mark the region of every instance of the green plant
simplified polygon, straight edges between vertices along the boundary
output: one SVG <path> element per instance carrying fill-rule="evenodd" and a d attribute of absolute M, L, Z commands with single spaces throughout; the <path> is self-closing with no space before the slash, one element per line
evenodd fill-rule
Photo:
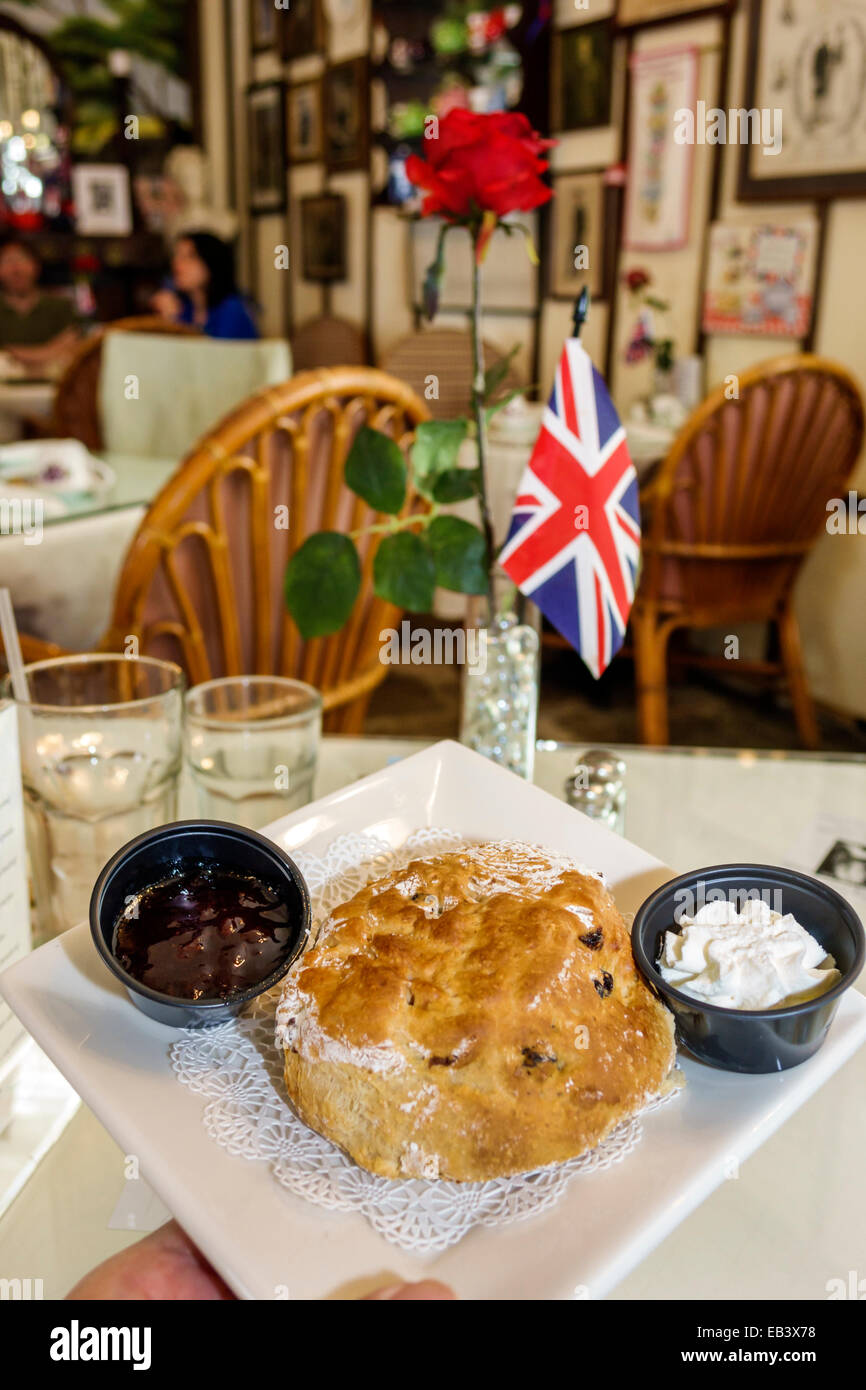
<path fill-rule="evenodd" d="M 496 550 L 486 480 L 486 427 L 490 415 L 508 401 L 500 393 L 516 348 L 485 371 L 481 331 L 481 266 L 492 235 L 499 226 L 509 234 L 526 230 L 503 219 L 513 212 L 530 210 L 548 200 L 552 193 L 540 176 L 548 167 L 542 155 L 550 142 L 541 140 L 523 115 L 496 112 L 483 115 L 456 108 L 439 121 L 432 117 L 427 160 L 412 156 L 407 162 L 407 175 L 427 193 L 421 214 L 442 216 L 436 255 L 425 279 L 425 304 L 429 318 L 434 315 L 444 268 L 445 236 L 457 226 L 467 230 L 473 245 L 471 415 L 457 420 L 423 422 L 417 427 L 408 463 L 394 440 L 368 426 L 359 430 L 345 462 L 345 482 L 352 491 L 388 519 L 353 535 L 325 531 L 309 537 L 289 560 L 285 581 L 286 605 L 304 638 L 324 636 L 339 630 L 347 620 L 360 590 L 361 567 L 354 542 L 374 532 L 382 535 L 374 556 L 373 581 L 376 595 L 412 612 L 431 610 L 436 586 L 471 595 L 489 594 Z M 444 505 L 477 498 L 480 526 L 441 512 Z M 473 440 L 476 463 L 471 468 L 459 464 L 459 450 L 466 439 Z M 406 507 L 411 489 L 429 504 L 421 514 Z"/>
<path fill-rule="evenodd" d="M 159 65 L 179 77 L 185 74 L 188 44 L 188 5 L 185 0 L 103 0 L 104 18 L 75 13 L 61 20 L 45 37 L 71 91 L 75 102 L 73 140 L 74 149 L 85 154 L 97 153 L 120 128 L 115 85 L 108 63 L 113 50 L 124 50 Z M 139 111 L 142 138 L 161 135 L 166 127 L 159 112 Z M 38 0 L 22 0 L 27 6 L 38 6 Z"/>
<path fill-rule="evenodd" d="M 483 594 L 488 590 L 489 550 L 483 529 L 472 523 L 442 512 L 444 505 L 480 496 L 480 468 L 460 466 L 457 455 L 464 440 L 475 437 L 475 422 L 465 418 L 447 421 L 426 421 L 418 424 L 408 462 L 392 438 L 365 425 L 356 436 L 345 462 L 345 481 L 351 490 L 388 519 L 353 533 L 321 532 L 311 535 L 292 556 L 284 579 L 287 606 L 304 638 L 327 636 L 344 626 L 358 597 L 361 581 L 361 569 L 355 542 L 365 535 L 381 534 L 373 565 L 373 589 L 379 597 L 415 612 L 431 609 L 436 586 L 467 594 Z M 485 401 L 494 396 L 508 368 L 505 358 L 485 377 Z M 427 501 L 427 511 L 406 514 L 405 505 L 412 491 Z M 489 415 L 505 401 L 486 407 Z"/>

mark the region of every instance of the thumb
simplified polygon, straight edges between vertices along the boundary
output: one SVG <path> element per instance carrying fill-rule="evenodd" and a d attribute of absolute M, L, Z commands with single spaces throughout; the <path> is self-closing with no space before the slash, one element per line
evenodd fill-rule
<path fill-rule="evenodd" d="M 456 1295 L 450 1287 L 436 1280 L 422 1280 L 414 1283 L 396 1284 L 379 1289 L 365 1296 L 362 1301 L 456 1301 Z"/>

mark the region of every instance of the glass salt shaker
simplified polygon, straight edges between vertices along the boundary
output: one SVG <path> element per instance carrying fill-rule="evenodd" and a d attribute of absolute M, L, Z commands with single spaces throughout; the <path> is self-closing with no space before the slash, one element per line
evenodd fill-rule
<path fill-rule="evenodd" d="M 625 784 L 626 763 L 615 752 L 603 749 L 589 749 L 578 758 L 573 774 L 565 782 L 565 797 L 569 804 L 592 818 L 600 820 L 617 833 L 624 834 L 626 789 Z"/>

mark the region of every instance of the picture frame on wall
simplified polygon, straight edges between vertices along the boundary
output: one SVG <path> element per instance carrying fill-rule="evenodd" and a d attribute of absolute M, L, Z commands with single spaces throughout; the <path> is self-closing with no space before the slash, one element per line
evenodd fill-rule
<path fill-rule="evenodd" d="M 710 11 L 722 13 L 732 9 L 734 0 L 617 0 L 616 16 L 618 28 L 630 28 L 670 20 L 696 17 Z"/>
<path fill-rule="evenodd" d="M 675 112 L 695 107 L 699 54 L 695 45 L 683 45 L 633 54 L 630 60 L 630 111 L 628 137 L 629 152 L 624 215 L 623 244 L 630 251 L 671 251 L 679 249 L 687 242 L 690 217 L 694 144 L 677 142 Z"/>
<path fill-rule="evenodd" d="M 710 228 L 709 249 L 702 313 L 702 330 L 708 334 L 741 334 L 802 339 L 808 335 L 813 315 L 818 227 L 815 217 L 779 224 L 716 223 Z"/>
<path fill-rule="evenodd" d="M 74 164 L 71 176 L 76 230 L 79 235 L 92 236 L 128 236 L 134 231 L 129 169 L 123 164 Z"/>
<path fill-rule="evenodd" d="M 548 223 L 548 297 L 574 300 L 586 285 L 594 301 L 606 298 L 608 249 L 605 243 L 605 187 L 603 171 L 582 171 L 557 176 L 554 184 L 555 196 L 551 202 Z M 584 257 L 578 254 L 581 248 L 586 248 Z"/>
<path fill-rule="evenodd" d="M 326 23 L 321 0 L 292 0 L 287 9 L 280 11 L 280 49 L 283 60 L 287 62 L 324 51 L 326 47 Z"/>
<path fill-rule="evenodd" d="M 358 57 L 336 64 L 328 68 L 324 76 L 322 104 L 324 132 L 324 155 L 326 166 L 331 173 L 365 167 L 368 163 L 370 142 L 369 121 L 369 79 L 367 57 Z"/>
<path fill-rule="evenodd" d="M 301 222 L 301 245 L 302 277 L 309 281 L 329 284 L 347 278 L 346 245 L 347 204 L 344 195 L 332 193 L 306 195 L 300 200 Z"/>
<path fill-rule="evenodd" d="M 611 21 L 606 19 L 569 28 L 553 33 L 552 38 L 551 126 L 553 131 L 579 130 L 607 126 L 611 120 L 612 95 L 613 30 Z"/>
<path fill-rule="evenodd" d="M 752 0 L 749 8 L 745 94 L 745 109 L 764 110 L 770 119 L 763 139 L 741 144 L 738 189 L 739 199 L 780 199 L 809 200 L 866 194 L 866 0 L 847 0 L 831 11 L 821 0 L 799 0 L 793 7 L 789 0 Z"/>
<path fill-rule="evenodd" d="M 249 192 L 251 213 L 262 214 L 286 210 L 285 88 L 283 82 L 264 82 L 251 85 L 247 90 L 247 128 L 249 159 Z"/>
<path fill-rule="evenodd" d="M 285 19 L 285 14 L 276 8 L 272 0 L 249 0 L 250 49 L 254 53 L 270 50 L 276 46 L 280 22 Z"/>
<path fill-rule="evenodd" d="M 288 87 L 286 99 L 286 133 L 289 165 L 306 163 L 321 160 L 323 153 L 323 133 L 321 84 L 317 79 Z"/>

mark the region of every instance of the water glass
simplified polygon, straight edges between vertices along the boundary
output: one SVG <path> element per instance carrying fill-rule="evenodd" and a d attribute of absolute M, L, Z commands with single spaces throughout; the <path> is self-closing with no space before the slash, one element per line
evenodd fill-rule
<path fill-rule="evenodd" d="M 181 763 L 183 672 L 171 662 L 111 654 L 86 654 L 32 663 L 25 668 L 30 699 L 17 704 L 27 843 L 37 911 L 36 940 L 46 941 L 86 918 L 92 886 L 105 863 L 127 840 L 176 818 L 177 789 Z M 3 692 L 11 698 L 11 687 L 7 677 Z"/>
<path fill-rule="evenodd" d="M 197 790 L 199 812 L 203 818 L 230 821 L 255 830 L 307 804 L 312 796 L 322 724 L 322 695 L 304 682 L 282 677 L 252 675 L 217 679 L 195 686 L 187 692 L 185 703 L 185 757 Z"/>

